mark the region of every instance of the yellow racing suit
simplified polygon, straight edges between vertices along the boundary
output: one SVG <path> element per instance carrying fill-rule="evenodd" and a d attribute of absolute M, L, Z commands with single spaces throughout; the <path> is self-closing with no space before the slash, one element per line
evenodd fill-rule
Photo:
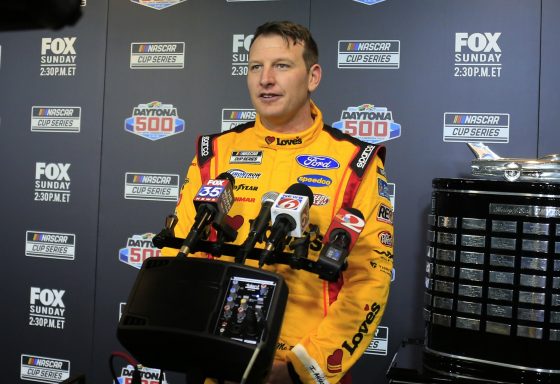
<path fill-rule="evenodd" d="M 366 224 L 348 258 L 348 266 L 336 283 L 325 282 L 315 274 L 280 264 L 264 265 L 264 269 L 283 275 L 289 289 L 289 295 L 275 357 L 288 362 L 294 380 L 306 383 L 327 383 L 350 382 L 347 372 L 369 345 L 386 307 L 393 265 L 393 239 L 392 208 L 387 191 L 387 181 L 383 165 L 385 147 L 365 143 L 324 124 L 321 111 L 311 102 L 311 111 L 315 122 L 307 130 L 294 134 L 281 134 L 267 130 L 260 122 L 258 114 L 255 121 L 219 134 L 198 137 L 197 154 L 188 170 L 176 211 L 179 220 L 175 230 L 175 237 L 186 238 L 195 217 L 193 200 L 202 183 L 226 171 L 236 175 L 234 193 L 235 201 L 229 213 L 231 217 L 239 215 L 245 219 L 239 230 L 234 244 L 242 244 L 249 231 L 249 219 L 255 218 L 261 207 L 261 196 L 268 191 L 283 193 L 293 183 L 300 182 L 309 185 L 314 194 L 314 203 L 310 209 L 310 223 L 319 226 L 321 234 L 325 234 L 340 206 L 357 208 L 363 213 Z M 308 257 L 313 260 L 318 259 L 319 251 L 310 249 Z M 163 255 L 175 255 L 178 251 L 164 247 Z M 247 260 L 245 264 L 257 266 L 257 260 Z M 224 255 L 220 260 L 234 260 Z M 209 257 L 200 253 L 190 256 Z"/>

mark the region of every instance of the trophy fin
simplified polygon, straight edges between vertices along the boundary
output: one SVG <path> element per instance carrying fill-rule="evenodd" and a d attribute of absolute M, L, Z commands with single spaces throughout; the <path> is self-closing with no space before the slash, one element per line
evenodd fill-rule
<path fill-rule="evenodd" d="M 481 142 L 468 142 L 467 144 L 469 148 L 473 153 L 476 157 L 478 159 L 486 159 L 493 160 L 500 159 L 501 157 L 495 153 L 488 147 L 483 143 Z"/>

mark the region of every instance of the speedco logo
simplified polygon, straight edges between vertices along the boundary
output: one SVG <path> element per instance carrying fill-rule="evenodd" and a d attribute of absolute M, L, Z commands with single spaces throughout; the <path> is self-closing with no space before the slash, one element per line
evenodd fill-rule
<path fill-rule="evenodd" d="M 132 116 L 125 120 L 125 129 L 126 131 L 153 141 L 168 137 L 183 132 L 185 128 L 185 124 L 184 120 L 178 117 L 177 110 L 172 104 L 164 104 L 158 101 L 154 101 L 146 104 L 140 104 L 133 109 Z"/>
<path fill-rule="evenodd" d="M 376 107 L 371 104 L 364 104 L 354 107 L 349 107 L 341 113 L 341 120 L 333 123 L 333 127 L 361 140 L 367 142 L 374 144 L 386 141 L 400 137 L 401 133 L 401 126 L 393 121 L 392 112 L 385 107 Z"/>
<path fill-rule="evenodd" d="M 184 42 L 140 42 L 131 44 L 130 69 L 179 69 L 184 68 L 185 46 Z"/>
<path fill-rule="evenodd" d="M 222 111 L 222 120 L 221 131 L 224 132 L 229 130 L 239 125 L 250 121 L 254 121 L 256 117 L 256 111 L 253 109 L 239 109 L 224 108 Z"/>
<path fill-rule="evenodd" d="M 454 77 L 500 77 L 502 67 L 501 60 L 502 52 L 498 42 L 501 32 L 492 33 L 488 32 L 471 34 L 463 32 L 455 33 Z"/>
<path fill-rule="evenodd" d="M 300 155 L 296 157 L 297 163 L 302 166 L 306 168 L 313 169 L 337 169 L 340 165 L 337 160 L 333 158 L 325 156 L 311 155 Z"/>
<path fill-rule="evenodd" d="M 31 132 L 80 132 L 81 111 L 81 107 L 66 107 L 62 106 L 58 107 L 48 106 L 33 106 L 31 113 Z"/>
<path fill-rule="evenodd" d="M 312 174 L 308 174 L 310 175 L 303 175 L 298 177 L 297 180 L 300 183 L 313 187 L 327 187 L 331 185 L 333 180 L 325 176 Z"/>
<path fill-rule="evenodd" d="M 170 7 L 177 4 L 184 2 L 186 0 L 130 0 L 134 3 L 146 6 L 154 9 L 159 10 Z"/>
<path fill-rule="evenodd" d="M 129 265 L 135 268 L 140 269 L 144 260 L 150 257 L 157 257 L 161 256 L 161 250 L 155 247 L 152 242 L 154 235 L 153 233 L 147 233 L 140 235 L 134 235 L 127 240 L 127 247 L 119 249 L 119 261 Z"/>
<path fill-rule="evenodd" d="M 161 371 L 158 369 L 154 369 L 146 367 L 142 367 L 139 371 L 141 382 L 143 384 L 156 384 L 160 383 L 159 378 L 160 380 Z M 121 370 L 121 375 L 118 379 L 118 384 L 132 384 L 133 380 L 132 377 L 135 369 L 132 365 L 128 365 Z M 165 384 L 169 383 L 167 382 L 165 373 L 163 373 L 163 377 L 161 383 Z"/>
<path fill-rule="evenodd" d="M 21 379 L 26 380 L 47 383 L 59 383 L 69 378 L 70 372 L 70 360 L 65 360 L 33 355 L 21 354 L 20 377 Z"/>
<path fill-rule="evenodd" d="M 398 69 L 400 65 L 400 41 L 396 40 L 340 40 L 338 43 L 338 68 L 376 69 Z"/>

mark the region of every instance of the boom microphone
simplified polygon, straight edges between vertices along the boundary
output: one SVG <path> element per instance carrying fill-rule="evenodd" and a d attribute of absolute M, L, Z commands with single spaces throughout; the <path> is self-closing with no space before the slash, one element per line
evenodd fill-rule
<path fill-rule="evenodd" d="M 324 237 L 323 242 L 324 245 L 319 256 L 318 261 L 319 277 L 331 281 L 337 281 L 340 271 L 346 267 L 346 259 L 356 242 L 365 225 L 364 216 L 357 208 L 340 208 L 334 217 Z"/>
<path fill-rule="evenodd" d="M 271 191 L 263 194 L 261 201 L 261 208 L 256 218 L 252 221 L 249 233 L 246 239 L 240 248 L 240 252 L 237 259 L 237 262 L 243 263 L 249 253 L 254 247 L 257 242 L 263 241 L 263 237 L 269 225 L 271 217 L 271 208 L 275 201 L 279 195 L 276 191 Z"/>
<path fill-rule="evenodd" d="M 208 225 L 214 221 L 221 222 L 229 211 L 234 201 L 233 188 L 235 181 L 231 174 L 224 172 L 219 175 L 216 179 L 211 179 L 201 186 L 193 200 L 196 211 L 195 219 L 190 231 L 185 239 L 177 256 L 182 257 L 186 257 L 199 240 L 204 233 Z"/>
<path fill-rule="evenodd" d="M 284 242 L 287 236 L 302 237 L 309 224 L 309 209 L 313 201 L 313 194 L 311 190 L 306 184 L 296 183 L 289 187 L 285 193 L 278 196 L 271 208 L 272 228 L 264 250 L 259 260 L 259 267 L 261 267 L 267 260 Z"/>

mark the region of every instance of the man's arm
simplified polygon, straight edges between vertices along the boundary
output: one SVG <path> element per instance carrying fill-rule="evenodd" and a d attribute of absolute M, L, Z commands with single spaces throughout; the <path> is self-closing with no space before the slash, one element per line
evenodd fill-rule
<path fill-rule="evenodd" d="M 355 199 L 354 207 L 362 212 L 366 220 L 366 225 L 348 258 L 348 267 L 342 274 L 341 286 L 335 301 L 328 306 L 325 318 L 313 332 L 302 339 L 286 356 L 292 365 L 303 383 L 337 383 L 361 356 L 370 343 L 386 307 L 393 265 L 393 243 L 392 206 L 384 192 L 379 192 L 379 186 L 387 182 L 380 159 L 376 158 L 365 174 Z"/>

